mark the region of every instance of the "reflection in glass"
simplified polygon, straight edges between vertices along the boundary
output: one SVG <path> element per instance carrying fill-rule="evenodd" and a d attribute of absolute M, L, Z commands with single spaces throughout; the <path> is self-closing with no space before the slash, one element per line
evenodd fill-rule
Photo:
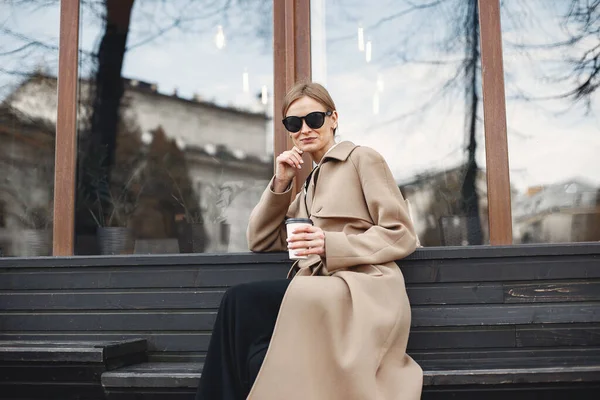
<path fill-rule="evenodd" d="M 0 256 L 49 256 L 52 250 L 54 159 L 57 90 L 56 81 L 58 62 L 59 2 L 33 2 L 1 2 L 0 7 L 0 114 L 0 206 Z"/>
<path fill-rule="evenodd" d="M 245 232 L 249 215 L 272 174 L 271 136 L 272 92 L 272 1 L 189 1 L 149 2 L 122 0 L 82 4 L 81 57 L 79 89 L 79 142 L 76 223 L 76 254 L 126 254 L 224 252 L 247 251 Z"/>
<path fill-rule="evenodd" d="M 410 201 L 415 227 L 423 246 L 475 245 L 489 242 L 484 142 L 483 137 L 478 8 L 476 0 L 451 0 L 440 2 L 422 2 L 391 0 L 336 2 L 311 0 L 312 80 L 323 84 L 331 91 L 340 115 L 339 140 L 347 140 L 374 148 L 385 157 L 405 197 Z"/>
<path fill-rule="evenodd" d="M 600 241 L 600 135 L 600 107 L 599 96 L 600 74 L 600 38 L 598 34 L 598 22 L 600 18 L 600 3 L 580 0 L 558 1 L 535 0 L 526 2 L 508 1 L 502 3 L 502 33 L 505 65 L 510 174 L 512 189 L 513 231 L 515 243 L 547 243 Z"/>

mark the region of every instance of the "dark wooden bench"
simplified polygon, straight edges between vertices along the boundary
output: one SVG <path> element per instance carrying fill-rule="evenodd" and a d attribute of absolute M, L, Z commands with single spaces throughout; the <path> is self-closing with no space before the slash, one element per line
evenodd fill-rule
<path fill-rule="evenodd" d="M 125 366 L 146 362 L 146 341 L 141 339 L 124 341 L 39 341 L 35 340 L 17 341 L 0 341 L 0 399 L 104 399 L 105 395 L 101 382 L 102 373 Z"/>
<path fill-rule="evenodd" d="M 424 399 L 456 399 L 506 398 L 509 394 L 512 399 L 597 399 L 600 391 L 600 244 L 576 245 L 421 249 L 400 264 L 414 311 L 408 351 L 425 370 Z M 237 283 L 284 277 L 289 265 L 286 255 L 278 253 L 149 257 L 105 257 L 49 259 L 50 267 L 28 262 L 0 269 L 0 301 L 9 311 L 3 320 L 0 339 L 33 339 L 41 337 L 92 339 L 104 338 L 123 339 L 142 336 L 148 340 L 149 363 L 104 372 L 102 380 L 108 399 L 146 399 L 192 398 L 206 350 L 219 301 L 226 288 Z"/>

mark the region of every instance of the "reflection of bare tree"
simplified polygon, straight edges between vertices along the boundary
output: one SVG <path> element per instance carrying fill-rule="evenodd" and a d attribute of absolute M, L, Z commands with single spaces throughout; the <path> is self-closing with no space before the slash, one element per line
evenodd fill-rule
<path fill-rule="evenodd" d="M 589 108 L 592 95 L 600 86 L 600 0 L 572 0 L 569 10 L 565 18 L 565 24 L 572 28 L 569 42 L 572 44 L 581 43 L 585 44 L 582 54 L 577 58 L 573 60 L 567 60 L 572 67 L 570 74 L 566 77 L 572 81 L 574 87 L 567 95 L 576 101 L 581 100 L 585 100 Z"/>
<path fill-rule="evenodd" d="M 423 65 L 444 69 L 451 67 L 450 77 L 433 90 L 431 97 L 421 104 L 416 104 L 412 110 L 398 115 L 384 124 L 392 123 L 417 114 L 426 113 L 444 99 L 454 95 L 457 88 L 464 90 L 465 100 L 465 138 L 466 160 L 462 185 L 460 189 L 462 197 L 460 208 L 468 221 L 468 239 L 470 244 L 480 244 L 482 240 L 477 193 L 475 189 L 477 170 L 476 156 L 480 116 L 479 109 L 482 100 L 480 75 L 481 61 L 479 37 L 479 13 L 477 0 L 437 0 L 425 2 L 399 1 L 397 10 L 391 10 L 382 18 L 367 26 L 366 30 L 376 30 L 388 24 L 397 23 L 403 18 L 411 18 L 415 28 L 406 30 L 387 45 L 386 58 L 401 63 Z M 581 44 L 585 49 L 578 58 L 564 60 L 571 68 L 561 79 L 571 83 L 569 92 L 557 97 L 589 101 L 600 82 L 600 19 L 600 0 L 571 0 L 560 4 L 566 12 L 563 23 L 570 29 L 570 39 L 562 43 L 551 43 L 546 46 L 557 48 Z M 442 51 L 437 59 L 424 59 L 422 46 L 427 44 L 426 39 L 414 34 L 415 29 L 446 33 L 443 38 L 430 44 L 435 51 Z M 504 10 L 531 6 L 526 0 L 501 1 Z M 330 41 L 355 40 L 355 35 L 336 38 Z M 457 58 L 458 45 L 464 45 L 464 53 Z M 527 48 L 523 43 L 509 43 L 509 45 Z M 535 26 L 536 21 L 524 21 Z M 346 19 L 352 19 L 346 10 Z"/>
<path fill-rule="evenodd" d="M 92 178 L 88 182 L 102 182 L 110 187 L 111 171 L 114 163 L 117 129 L 120 117 L 121 103 L 124 91 L 124 83 L 121 77 L 123 62 L 127 51 L 158 39 L 170 30 L 192 31 L 203 26 L 202 22 L 220 14 L 226 21 L 230 7 L 236 6 L 255 11 L 264 18 L 267 1 L 247 2 L 242 0 L 219 2 L 182 2 L 175 2 L 176 6 L 167 7 L 164 3 L 158 3 L 154 12 L 165 17 L 160 24 L 154 25 L 157 16 L 148 13 L 147 17 L 154 29 L 149 30 L 142 39 L 127 47 L 127 40 L 130 29 L 132 11 L 134 6 L 134 0 L 106 0 L 102 3 L 105 9 L 102 16 L 104 20 L 104 30 L 95 59 L 95 76 L 93 85 L 91 121 L 89 134 L 85 136 L 85 142 L 80 143 L 80 172 L 89 175 L 89 171 L 97 171 L 106 178 L 101 181 Z M 270 24 L 264 25 L 269 28 L 258 30 L 258 36 L 270 37 Z M 92 1 L 90 5 L 92 10 L 97 10 Z"/>

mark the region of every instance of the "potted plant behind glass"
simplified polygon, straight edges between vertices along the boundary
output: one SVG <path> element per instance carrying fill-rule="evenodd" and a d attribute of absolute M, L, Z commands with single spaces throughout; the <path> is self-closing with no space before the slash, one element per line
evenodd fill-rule
<path fill-rule="evenodd" d="M 181 207 L 184 213 L 178 218 L 177 225 L 178 240 L 181 253 L 200 253 L 204 252 L 209 243 L 204 222 L 204 218 L 198 203 L 192 189 L 182 190 L 175 180 L 173 180 L 174 184 L 173 186 L 175 193 L 171 194 L 173 198 Z"/>
<path fill-rule="evenodd" d="M 0 186 L 0 197 L 4 199 L 5 209 L 4 211 L 8 219 L 12 219 L 13 223 L 9 223 L 15 231 L 12 243 L 12 254 L 21 257 L 50 256 L 52 252 L 52 238 L 53 204 L 50 191 L 32 190 L 16 184 L 7 179 Z"/>

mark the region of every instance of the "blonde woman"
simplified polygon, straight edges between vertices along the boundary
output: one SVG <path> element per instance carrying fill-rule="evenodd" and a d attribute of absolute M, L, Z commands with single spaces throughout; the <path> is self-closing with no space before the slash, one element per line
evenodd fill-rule
<path fill-rule="evenodd" d="M 334 102 L 325 88 L 315 83 L 302 83 L 294 86 L 285 97 L 282 112 L 284 125 L 294 144 L 293 148 L 277 156 L 275 174 L 251 215 L 248 228 L 249 249 L 258 252 L 283 251 L 290 249 L 308 258 L 295 262 L 287 279 L 246 284 L 232 287 L 223 298 L 209 348 L 197 398 L 208 400 L 231 399 L 276 400 L 419 400 L 421 395 L 422 370 L 406 353 L 411 317 L 403 276 L 395 261 L 404 258 L 415 250 L 417 240 L 406 204 L 384 159 L 374 150 L 345 141 L 336 144 L 335 137 L 339 119 Z M 292 182 L 298 169 L 312 168 L 301 159 L 307 152 L 316 164 L 302 190 L 292 199 Z M 288 218 L 309 218 L 314 222 L 287 236 L 284 222 Z"/>

